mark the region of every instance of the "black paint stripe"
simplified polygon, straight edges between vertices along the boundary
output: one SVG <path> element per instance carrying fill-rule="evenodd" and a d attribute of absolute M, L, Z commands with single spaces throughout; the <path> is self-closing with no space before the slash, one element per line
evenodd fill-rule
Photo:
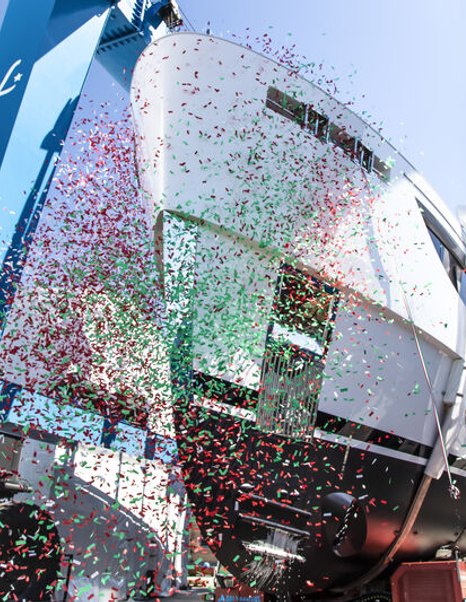
<path fill-rule="evenodd" d="M 323 412 L 319 411 L 317 416 L 316 427 L 328 433 L 332 433 L 366 443 L 375 445 L 402 452 L 419 457 L 426 458 L 430 456 L 432 449 L 430 446 L 424 445 L 412 440 L 379 430 L 357 422 L 352 421 Z"/>
<path fill-rule="evenodd" d="M 315 426 L 325 432 L 334 434 L 353 439 L 359 442 L 363 442 L 402 452 L 422 458 L 428 458 L 432 451 L 431 447 L 406 438 L 353 421 L 323 412 L 318 410 Z M 226 381 L 220 378 L 201 372 L 194 372 L 194 388 L 196 393 L 209 399 L 229 404 L 239 408 L 255 411 L 258 399 L 258 391 Z"/>
<path fill-rule="evenodd" d="M 251 410 L 255 410 L 258 400 L 258 391 L 242 386 L 238 385 L 214 376 L 201 372 L 194 372 L 194 393 L 222 403 L 227 403 L 236 407 Z"/>

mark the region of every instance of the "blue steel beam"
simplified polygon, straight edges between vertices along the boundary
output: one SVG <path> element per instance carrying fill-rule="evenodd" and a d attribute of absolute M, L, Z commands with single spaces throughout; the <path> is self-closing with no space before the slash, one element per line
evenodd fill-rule
<path fill-rule="evenodd" d="M 0 169 L 0 262 L 4 253 L 3 265 L 0 274 L 0 337 L 21 276 L 28 249 L 35 233 L 53 176 L 56 161 L 62 150 L 87 75 L 94 58 L 105 64 L 100 58 L 104 48 L 108 58 L 115 54 L 114 49 L 121 46 L 115 38 L 117 24 L 136 34 L 135 41 L 126 45 L 120 59 L 120 74 L 130 74 L 138 56 L 147 43 L 147 36 L 164 20 L 174 26 L 179 25 L 179 16 L 175 4 L 169 0 L 163 0 L 153 5 L 146 1 L 126 0 L 126 6 L 133 1 L 136 9 L 129 19 L 111 0 L 45 0 L 39 4 L 43 9 L 50 2 L 48 19 L 44 11 L 42 20 L 25 17 L 23 4 L 17 0 L 11 0 L 5 12 L 0 15 L 2 26 L 0 43 L 6 47 L 22 26 L 29 32 L 28 50 L 31 64 L 22 88 L 14 88 L 0 97 L 0 107 L 8 95 L 17 92 L 16 109 L 5 146 L 4 161 Z M 22 391 L 20 385 L 0 380 L 0 419 L 8 420 L 11 410 Z M 11 71 L 3 85 L 6 90 L 14 83 L 9 83 L 15 71 Z M 104 428 L 103 440 L 110 446 L 112 439 Z M 15 62 L 14 43 L 9 57 Z M 25 43 L 18 38 L 17 48 L 22 48 Z M 29 30 L 24 26 L 27 19 L 32 26 Z M 16 10 L 19 5 L 23 10 Z"/>
<path fill-rule="evenodd" d="M 0 278 L 0 330 L 2 330 L 19 281 L 29 245 L 36 229 L 52 177 L 56 160 L 59 155 L 89 68 L 106 23 L 111 4 L 111 0 L 85 0 L 71 3 L 67 0 L 43 0 L 29 4 L 25 12 L 25 2 L 10 0 L 4 16 L 0 39 L 1 63 L 5 73 L 2 82 L 4 95 L 0 95 L 0 110 L 2 115 L 0 135 L 0 157 L 2 161 L 0 168 L 0 261 L 3 256 Z"/>
<path fill-rule="evenodd" d="M 0 275 L 0 334 L 4 327 L 5 320 L 21 275 L 28 248 L 34 235 L 53 175 L 54 167 L 71 123 L 84 82 L 96 52 L 100 62 L 124 88 L 128 89 L 131 72 L 139 55 L 148 42 L 152 31 L 164 21 L 174 27 L 181 23 L 176 3 L 172 0 L 161 0 L 153 4 L 145 0 L 127 0 L 121 3 L 133 10 L 122 12 L 112 0 L 45 0 L 30 4 L 25 15 L 24 3 L 17 0 L 10 0 L 4 13 L 0 39 L 0 109 L 2 116 L 0 123 L 0 259 L 3 263 Z"/>
<path fill-rule="evenodd" d="M 28 4 L 27 11 L 24 2 L 9 2 L 4 17 L 0 34 L 0 103 L 2 119 L 0 121 L 0 166 L 1 166 L 30 76 L 41 47 L 44 43 L 45 34 L 56 0 L 42 0 Z"/>

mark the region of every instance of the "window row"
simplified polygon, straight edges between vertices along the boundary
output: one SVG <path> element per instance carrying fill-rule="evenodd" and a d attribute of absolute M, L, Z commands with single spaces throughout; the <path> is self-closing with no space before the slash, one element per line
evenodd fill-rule
<path fill-rule="evenodd" d="M 313 106 L 302 102 L 273 87 L 268 87 L 266 106 L 275 112 L 297 123 L 323 142 L 330 142 L 340 148 L 368 172 L 374 171 L 382 180 L 386 181 L 390 180 L 390 167 L 380 159 L 357 138 L 352 136 L 342 127 L 330 122 L 328 118 L 315 110 Z"/>

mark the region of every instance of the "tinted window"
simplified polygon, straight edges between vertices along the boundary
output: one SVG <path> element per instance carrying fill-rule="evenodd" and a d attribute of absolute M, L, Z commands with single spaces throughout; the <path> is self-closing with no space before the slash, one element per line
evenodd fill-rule
<path fill-rule="evenodd" d="M 464 281 L 464 272 L 459 262 L 446 246 L 429 227 L 428 231 L 435 249 L 450 279 L 457 291 L 459 291 L 463 300 L 465 300 L 466 285 Z"/>
<path fill-rule="evenodd" d="M 335 292 L 311 276 L 298 271 L 288 265 L 283 271 L 280 284 L 279 294 L 276 300 L 275 309 L 275 321 L 290 330 L 295 330 L 308 336 L 325 345 L 328 340 L 333 321 L 336 299 Z"/>
<path fill-rule="evenodd" d="M 306 438 L 311 437 L 317 414 L 317 402 L 322 382 L 326 353 L 332 330 L 335 317 L 337 294 L 335 290 L 314 278 L 289 266 L 285 266 L 280 277 L 275 298 L 274 313 L 272 317 L 273 327 L 268 336 L 262 369 L 261 383 L 257 407 L 257 426 L 262 430 L 296 438 Z"/>
<path fill-rule="evenodd" d="M 291 119 L 304 126 L 306 109 L 305 104 L 286 94 L 272 87 L 268 88 L 266 106 L 271 109 L 287 118 Z"/>

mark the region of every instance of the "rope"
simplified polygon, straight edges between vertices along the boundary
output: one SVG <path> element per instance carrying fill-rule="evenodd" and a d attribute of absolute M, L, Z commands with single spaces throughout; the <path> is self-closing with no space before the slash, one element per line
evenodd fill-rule
<path fill-rule="evenodd" d="M 420 360 L 424 376 L 428 386 L 431 405 L 438 434 L 438 440 L 440 444 L 445 467 L 449 482 L 449 491 L 452 498 L 457 500 L 459 497 L 459 490 L 453 483 L 448 461 L 448 457 L 441 426 L 440 419 L 433 395 L 433 388 L 430 377 L 427 370 L 426 364 L 412 315 L 403 286 L 400 279 L 398 279 L 402 293 L 403 301 L 413 333 L 417 350 Z"/>

